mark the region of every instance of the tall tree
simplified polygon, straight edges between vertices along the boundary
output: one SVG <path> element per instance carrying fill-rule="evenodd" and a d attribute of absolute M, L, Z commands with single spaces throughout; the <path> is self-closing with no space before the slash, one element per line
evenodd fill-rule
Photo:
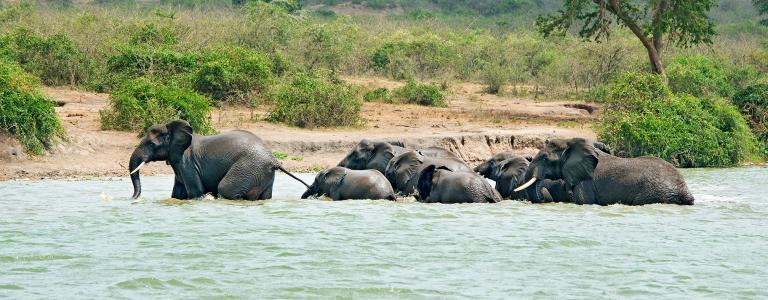
<path fill-rule="evenodd" d="M 768 15 L 768 0 L 752 0 L 753 3 L 761 15 Z M 763 19 L 762 21 L 761 19 L 761 24 L 768 26 L 768 19 Z"/>
<path fill-rule="evenodd" d="M 671 42 L 678 46 L 687 47 L 702 43 L 712 44 L 712 38 L 715 34 L 714 24 L 707 14 L 716 4 L 715 0 L 564 0 L 564 8 L 554 15 L 540 16 L 537 21 L 537 27 L 546 36 L 552 34 L 563 34 L 577 22 L 581 25 L 579 35 L 584 38 L 589 38 L 598 41 L 609 37 L 611 25 L 616 25 L 628 28 L 640 41 L 647 51 L 652 71 L 660 75 L 666 83 L 666 74 L 663 64 L 663 58 L 665 42 Z"/>

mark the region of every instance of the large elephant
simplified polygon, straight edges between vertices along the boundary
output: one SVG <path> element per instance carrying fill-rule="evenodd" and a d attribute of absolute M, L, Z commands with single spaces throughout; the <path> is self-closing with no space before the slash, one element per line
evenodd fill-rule
<path fill-rule="evenodd" d="M 303 199 L 313 196 L 321 196 L 326 195 L 335 201 L 355 199 L 371 199 L 376 200 L 380 199 L 397 200 L 390 182 L 385 178 L 383 174 L 376 170 L 353 170 L 342 167 L 334 167 L 318 173 L 313 183 L 301 197 Z"/>
<path fill-rule="evenodd" d="M 593 144 L 581 138 L 567 140 L 556 140 L 548 142 L 545 146 L 534 158 L 531 164 L 533 178 L 516 190 L 527 188 L 538 180 L 547 179 L 563 179 L 566 184 L 566 189 L 571 196 L 574 203 L 607 205 L 614 204 L 639 205 L 658 203 L 689 205 L 694 204 L 694 199 L 680 173 L 669 163 L 663 160 L 651 157 L 625 158 L 614 157 L 595 148 Z"/>
<path fill-rule="evenodd" d="M 498 153 L 475 168 L 474 170 L 483 176 L 496 182 L 495 188 L 503 198 L 507 199 L 522 200 L 528 200 L 534 203 L 561 202 L 567 202 L 571 199 L 565 190 L 565 186 L 563 180 L 551 180 L 547 179 L 539 181 L 536 184 L 515 193 L 514 189 L 522 184 L 532 177 L 529 167 L 529 163 L 532 157 L 528 156 L 518 156 L 508 152 L 503 153 Z"/>
<path fill-rule="evenodd" d="M 415 192 L 419 174 L 429 165 L 434 165 L 437 167 L 446 167 L 457 172 L 473 172 L 464 162 L 457 159 L 449 158 L 439 158 L 424 156 L 415 151 L 408 151 L 393 158 L 389 163 L 386 169 L 385 175 L 392 185 L 395 191 L 405 196 L 411 195 Z"/>
<path fill-rule="evenodd" d="M 197 198 L 209 193 L 228 199 L 236 200 L 240 199 L 255 200 L 270 199 L 276 170 L 280 170 L 307 186 L 304 182 L 285 170 L 258 136 L 246 131 L 232 131 L 210 136 L 193 135 L 193 129 L 186 121 L 178 120 L 164 125 L 160 124 L 150 127 L 130 157 L 129 165 L 134 191 L 133 198 L 138 198 L 141 193 L 141 185 L 139 171 L 145 163 L 156 161 L 164 161 L 172 167 L 175 175 L 174 185 L 171 197 L 179 199 L 188 199 Z"/>
<path fill-rule="evenodd" d="M 417 186 L 418 194 L 417 200 L 421 202 L 434 203 L 496 203 L 503 200 L 496 190 L 492 188 L 487 180 L 474 173 L 468 172 L 454 172 L 445 166 L 437 167 L 434 165 L 429 165 L 420 173 Z"/>
<path fill-rule="evenodd" d="M 396 142 L 375 141 L 364 139 L 358 143 L 338 165 L 340 167 L 344 167 L 355 170 L 363 170 L 370 169 L 377 170 L 384 174 L 389 161 L 394 157 L 408 151 L 402 143 Z"/>

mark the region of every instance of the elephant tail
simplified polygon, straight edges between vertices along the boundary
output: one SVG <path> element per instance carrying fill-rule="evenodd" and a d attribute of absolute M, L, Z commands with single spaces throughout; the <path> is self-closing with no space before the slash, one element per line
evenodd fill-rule
<path fill-rule="evenodd" d="M 278 165 L 277 168 L 278 169 L 304 185 L 309 189 L 310 187 L 307 183 L 300 179 L 296 176 L 288 171 L 284 168 L 282 166 Z"/>

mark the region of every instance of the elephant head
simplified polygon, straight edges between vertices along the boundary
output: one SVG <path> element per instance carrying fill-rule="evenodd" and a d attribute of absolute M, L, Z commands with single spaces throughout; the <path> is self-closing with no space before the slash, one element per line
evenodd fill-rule
<path fill-rule="evenodd" d="M 397 142 L 373 141 L 365 139 L 358 143 L 338 165 L 338 166 L 356 170 L 374 169 L 379 171 L 383 174 L 386 170 L 387 165 L 392 158 L 404 151 L 404 147 L 403 143 Z"/>
<path fill-rule="evenodd" d="M 473 169 L 477 173 L 485 177 L 494 180 L 498 180 L 494 178 L 500 178 L 500 173 L 498 171 L 504 170 L 504 168 L 499 168 L 499 166 L 503 161 L 518 157 L 527 160 L 529 163 L 533 157 L 527 156 L 520 157 L 509 152 L 504 152 L 496 154 Z"/>
<path fill-rule="evenodd" d="M 555 180 L 565 180 L 567 190 L 576 185 L 581 181 L 591 179 L 598 162 L 598 157 L 607 154 L 595 146 L 596 143 L 580 138 L 576 138 L 568 140 L 558 140 L 548 141 L 544 148 L 535 156 L 528 171 L 531 179 L 514 191 L 518 191 L 527 188 L 538 180 L 548 179 Z"/>
<path fill-rule="evenodd" d="M 420 172 L 423 168 L 425 157 L 419 154 L 415 151 L 408 151 L 392 159 L 389 163 L 384 174 L 392 185 L 396 192 L 403 191 L 403 188 L 407 186 L 414 176 Z"/>
<path fill-rule="evenodd" d="M 347 173 L 345 168 L 341 167 L 335 167 L 319 172 L 311 186 L 309 186 L 307 190 L 301 197 L 301 199 L 306 199 L 310 197 L 317 197 L 325 195 L 329 195 L 332 187 L 340 185 Z"/>
<path fill-rule="evenodd" d="M 181 120 L 177 120 L 163 125 L 160 124 L 151 126 L 132 154 L 129 161 L 129 166 L 131 178 L 134 190 L 133 198 L 138 198 L 141 193 L 141 185 L 139 171 L 146 163 L 156 161 L 165 161 L 173 167 L 180 162 L 186 149 L 192 144 L 193 129 L 188 122 Z"/>

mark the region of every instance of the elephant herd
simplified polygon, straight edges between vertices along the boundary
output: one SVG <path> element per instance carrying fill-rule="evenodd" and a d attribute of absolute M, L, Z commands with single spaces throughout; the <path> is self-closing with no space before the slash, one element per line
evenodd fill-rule
<path fill-rule="evenodd" d="M 310 186 L 281 167 L 280 163 L 258 137 L 247 131 L 233 131 L 211 136 L 196 136 L 187 122 L 179 120 L 162 125 L 152 125 L 132 154 L 129 163 L 135 198 L 141 195 L 139 171 L 146 162 L 164 161 L 173 168 L 175 176 L 172 197 L 179 199 L 194 199 L 209 193 L 228 199 L 262 200 L 271 198 L 276 169 L 280 170 L 308 187 L 302 198 L 326 196 L 334 200 L 365 199 L 381 199 L 394 200 L 399 196 L 413 196 L 417 201 L 431 203 L 496 203 L 504 199 L 529 201 L 533 203 L 562 202 L 605 205 L 615 204 L 638 205 L 657 203 L 692 205 L 694 200 L 679 172 L 670 163 L 653 157 L 623 158 L 612 156 L 608 147 L 601 143 L 578 138 L 549 140 L 535 156 L 521 156 L 510 153 L 498 153 L 473 169 L 451 152 L 441 148 L 410 149 L 397 142 L 362 140 L 336 166 L 320 172 Z M 494 188 L 486 178 L 495 181 Z"/>

